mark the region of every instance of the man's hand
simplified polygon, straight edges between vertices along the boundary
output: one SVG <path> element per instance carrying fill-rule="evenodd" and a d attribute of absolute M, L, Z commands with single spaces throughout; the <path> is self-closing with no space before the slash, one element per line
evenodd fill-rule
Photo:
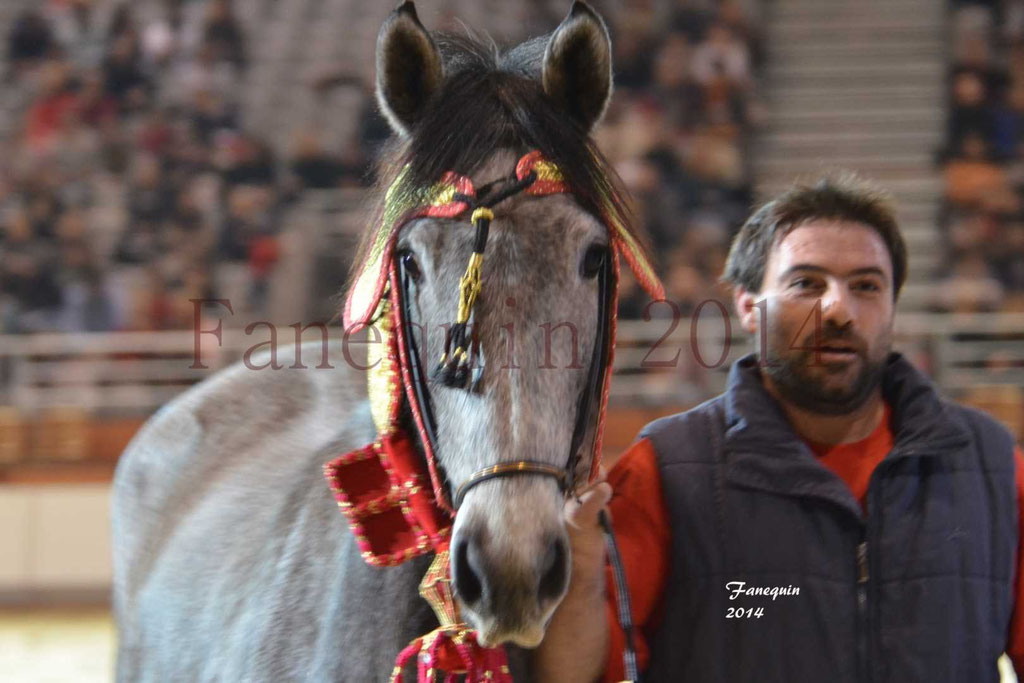
<path fill-rule="evenodd" d="M 605 478 L 603 468 L 598 480 L 582 492 L 577 499 L 572 497 L 566 502 L 564 510 L 572 554 L 572 583 L 579 581 L 591 582 L 599 579 L 603 589 L 605 561 L 605 543 L 603 531 L 598 521 L 598 514 L 610 500 L 613 491 Z"/>
<path fill-rule="evenodd" d="M 546 683 L 591 683 L 599 678 L 603 670 L 607 654 L 608 632 L 605 602 L 605 550 L 603 533 L 598 520 L 598 514 L 610 500 L 612 492 L 610 485 L 605 482 L 603 470 L 599 479 L 580 494 L 578 500 L 574 498 L 566 502 L 564 510 L 572 555 L 572 569 L 568 593 L 553 615 L 545 637 L 535 654 L 537 679 Z"/>

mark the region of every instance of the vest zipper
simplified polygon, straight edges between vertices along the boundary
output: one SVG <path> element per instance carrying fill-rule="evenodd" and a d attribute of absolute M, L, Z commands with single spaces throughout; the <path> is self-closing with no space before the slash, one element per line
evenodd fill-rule
<path fill-rule="evenodd" d="M 868 551 L 867 540 L 862 540 L 857 547 L 857 641 L 859 666 L 861 673 L 860 680 L 865 681 L 870 680 L 870 664 L 868 660 L 868 649 L 869 629 L 867 604 L 868 600 L 867 585 L 869 578 Z"/>

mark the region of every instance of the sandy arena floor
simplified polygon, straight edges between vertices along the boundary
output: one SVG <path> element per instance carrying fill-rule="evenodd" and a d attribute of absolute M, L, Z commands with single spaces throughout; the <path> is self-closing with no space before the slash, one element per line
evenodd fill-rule
<path fill-rule="evenodd" d="M 0 679 L 14 683 L 107 683 L 112 680 L 115 632 L 109 612 L 101 609 L 42 609 L 29 611 L 0 611 L 0 673 Z"/>
<path fill-rule="evenodd" d="M 24 612 L 0 611 L 0 679 L 13 683 L 107 683 L 112 680 L 115 634 L 111 617 L 107 611 L 98 609 L 43 609 Z M 1017 683 L 1006 658 L 999 663 L 1003 674 L 1002 683 Z"/>

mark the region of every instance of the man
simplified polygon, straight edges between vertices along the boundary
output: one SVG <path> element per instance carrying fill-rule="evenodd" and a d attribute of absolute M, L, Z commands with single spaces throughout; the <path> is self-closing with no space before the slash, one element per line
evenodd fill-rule
<path fill-rule="evenodd" d="M 725 682 L 998 681 L 997 658 L 1006 649 L 1018 670 L 1024 670 L 1024 628 L 1015 597 L 1024 593 L 1018 544 L 1024 487 L 1022 457 L 1009 434 L 990 417 L 943 400 L 925 377 L 891 349 L 895 306 L 906 272 L 906 249 L 891 209 L 878 194 L 854 180 L 838 179 L 797 187 L 759 209 L 738 233 L 725 268 L 739 318 L 758 350 L 732 366 L 726 393 L 689 411 L 650 423 L 603 482 L 566 510 L 572 534 L 574 565 L 571 586 L 536 656 L 543 681 L 584 681 L 621 679 L 624 638 L 615 616 L 596 513 L 608 501 L 624 559 L 633 602 L 638 653 L 648 681 Z"/>

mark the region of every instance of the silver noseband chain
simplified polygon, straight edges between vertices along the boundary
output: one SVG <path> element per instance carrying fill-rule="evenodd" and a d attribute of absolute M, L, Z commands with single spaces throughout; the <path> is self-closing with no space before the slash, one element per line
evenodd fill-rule
<path fill-rule="evenodd" d="M 555 479 L 561 492 L 565 493 L 569 486 L 569 476 L 567 470 L 544 463 L 529 461 L 514 461 L 516 462 L 501 463 L 481 469 L 473 473 L 468 479 L 458 486 L 453 497 L 453 508 L 458 509 L 468 491 L 478 484 L 491 479 L 520 475 L 533 475 L 548 476 Z"/>

